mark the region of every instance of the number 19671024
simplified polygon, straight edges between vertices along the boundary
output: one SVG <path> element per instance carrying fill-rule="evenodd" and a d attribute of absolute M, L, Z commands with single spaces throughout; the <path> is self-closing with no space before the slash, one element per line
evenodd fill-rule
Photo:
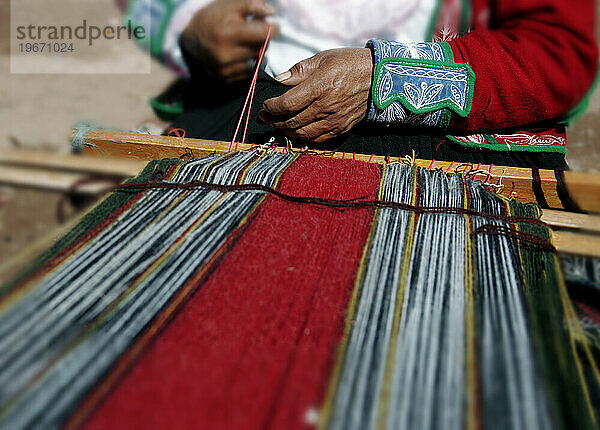
<path fill-rule="evenodd" d="M 18 44 L 20 53 L 65 53 L 74 52 L 73 43 L 56 42 L 52 43 L 40 42 L 36 42 L 34 43 L 22 43 Z"/>

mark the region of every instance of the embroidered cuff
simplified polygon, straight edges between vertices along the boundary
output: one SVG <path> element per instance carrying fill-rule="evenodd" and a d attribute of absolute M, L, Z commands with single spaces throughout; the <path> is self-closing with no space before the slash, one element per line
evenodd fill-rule
<path fill-rule="evenodd" d="M 372 49 L 374 60 L 374 71 L 372 89 L 372 101 L 367 120 L 376 122 L 401 123 L 422 126 L 435 126 L 448 127 L 450 120 L 451 111 L 461 116 L 467 116 L 471 108 L 475 77 L 474 72 L 468 64 L 455 64 L 450 46 L 446 42 L 434 43 L 425 42 L 411 43 L 403 43 L 381 40 L 370 40 L 366 46 Z"/>

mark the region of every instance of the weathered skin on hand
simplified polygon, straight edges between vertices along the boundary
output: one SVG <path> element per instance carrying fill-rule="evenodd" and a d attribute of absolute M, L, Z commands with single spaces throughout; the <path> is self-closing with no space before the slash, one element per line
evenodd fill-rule
<path fill-rule="evenodd" d="M 372 78 L 372 58 L 370 50 L 366 48 L 345 48 L 324 51 L 295 65 L 291 70 L 277 77 L 282 83 L 293 87 L 281 96 L 266 100 L 260 113 L 260 118 L 272 126 L 281 129 L 287 136 L 318 142 L 322 142 L 340 135 L 348 131 L 366 116 L 368 108 L 368 101 Z"/>
<path fill-rule="evenodd" d="M 227 83 L 238 81 L 247 78 L 252 71 L 249 65 L 249 60 L 258 56 L 260 49 L 266 38 L 268 27 L 265 18 L 275 14 L 275 9 L 264 0 L 215 0 L 197 12 L 181 37 L 181 44 L 194 60 L 200 63 L 212 74 Z M 279 33 L 279 26 L 272 24 L 272 37 L 276 37 Z"/>

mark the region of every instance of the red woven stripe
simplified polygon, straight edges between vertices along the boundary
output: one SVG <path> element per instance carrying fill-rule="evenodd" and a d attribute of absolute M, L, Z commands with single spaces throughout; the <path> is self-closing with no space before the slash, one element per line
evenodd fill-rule
<path fill-rule="evenodd" d="M 346 211 L 289 203 L 270 195 L 251 225 L 208 280 L 173 320 L 88 423 L 89 428 L 263 428 L 306 428 L 305 417 L 307 409 L 320 406 L 326 388 L 337 345 L 342 335 L 345 313 L 364 246 L 368 236 L 373 214 L 371 209 Z M 333 162 L 325 158 L 304 156 L 293 164 L 282 177 L 280 189 L 289 194 L 335 198 L 376 197 L 380 178 L 379 166 L 345 160 Z"/>

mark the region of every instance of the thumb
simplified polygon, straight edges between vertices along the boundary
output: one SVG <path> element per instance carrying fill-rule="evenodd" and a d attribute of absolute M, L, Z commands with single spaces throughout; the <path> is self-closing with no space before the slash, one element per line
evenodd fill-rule
<path fill-rule="evenodd" d="M 303 60 L 293 66 L 291 69 L 276 76 L 275 79 L 281 83 L 290 86 L 294 86 L 299 84 L 309 77 L 318 67 L 320 62 L 314 55 L 313 57 Z"/>
<path fill-rule="evenodd" d="M 262 18 L 274 15 L 276 12 L 275 8 L 264 0 L 244 0 L 241 4 L 241 11 L 244 16 L 249 16 L 253 17 Z"/>

